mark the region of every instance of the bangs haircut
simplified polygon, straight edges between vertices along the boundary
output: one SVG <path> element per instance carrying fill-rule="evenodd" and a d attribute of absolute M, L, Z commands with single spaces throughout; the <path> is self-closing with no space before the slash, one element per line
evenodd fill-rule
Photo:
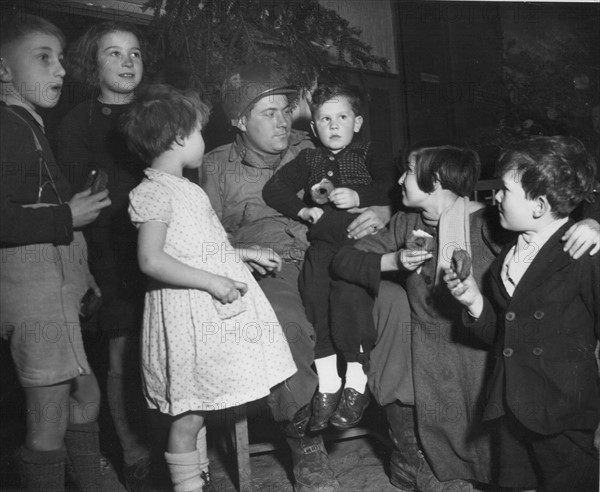
<path fill-rule="evenodd" d="M 70 76 L 89 90 L 99 90 L 100 80 L 98 61 L 98 50 L 101 39 L 107 34 L 117 32 L 124 32 L 134 34 L 138 41 L 141 52 L 143 62 L 145 63 L 146 57 L 146 44 L 145 39 L 141 32 L 135 25 L 123 22 L 107 21 L 92 26 L 69 48 L 66 58 L 66 69 Z"/>
<path fill-rule="evenodd" d="M 4 18 L 0 27 L 0 50 L 9 49 L 9 45 L 20 41 L 34 33 L 40 33 L 53 36 L 58 39 L 63 49 L 66 45 L 66 39 L 63 33 L 57 26 L 43 18 L 28 14 L 22 13 L 14 13 Z"/>
<path fill-rule="evenodd" d="M 535 199 L 541 196 L 546 196 L 554 217 L 559 218 L 567 217 L 582 201 L 590 196 L 593 190 L 594 179 L 596 174 L 596 166 L 593 158 L 580 140 L 574 137 L 556 136 L 550 137 L 538 136 L 511 144 L 504 150 L 499 159 L 497 167 L 497 173 L 499 177 L 514 169 L 519 175 L 520 183 L 528 199 Z"/>
<path fill-rule="evenodd" d="M 177 138 L 186 138 L 194 131 L 199 123 L 204 128 L 208 122 L 211 107 L 201 101 L 197 93 L 193 92 L 183 92 L 164 84 L 148 85 L 138 96 L 130 108 L 125 112 L 120 121 L 120 127 L 123 133 L 127 138 L 129 148 L 143 160 L 148 163 L 172 147 Z"/>
<path fill-rule="evenodd" d="M 423 147 L 415 149 L 408 155 L 415 155 L 415 171 L 419 188 L 426 193 L 430 193 L 434 191 L 436 180 L 440 183 L 442 189 L 449 190 L 462 197 L 471 195 L 479 178 L 481 165 L 479 156 L 475 150 L 466 148 L 445 145 L 433 147 Z"/>
<path fill-rule="evenodd" d="M 318 86 L 312 94 L 310 106 L 312 114 L 328 101 L 332 100 L 336 100 L 341 97 L 346 97 L 350 104 L 355 115 L 360 117 L 363 113 L 364 99 L 360 91 L 357 87 L 346 84 L 328 83 L 318 84 Z"/>

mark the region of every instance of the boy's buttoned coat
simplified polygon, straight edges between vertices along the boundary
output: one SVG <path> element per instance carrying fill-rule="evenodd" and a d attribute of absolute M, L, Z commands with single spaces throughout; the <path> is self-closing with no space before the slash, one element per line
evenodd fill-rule
<path fill-rule="evenodd" d="M 514 243 L 506 247 L 491 267 L 491 300 L 485 300 L 484 310 L 476 322 L 465 320 L 465 324 L 478 334 L 483 340 L 495 346 L 495 363 L 488 389 L 488 396 L 485 415 L 487 419 L 498 418 L 509 409 L 524 426 L 539 434 L 553 434 L 568 429 L 595 429 L 600 419 L 600 396 L 598 372 L 595 351 L 600 334 L 600 258 L 586 254 L 578 260 L 573 260 L 563 249 L 561 238 L 573 222 L 568 222 L 544 244 L 518 284 L 512 297 L 508 295 L 500 275 L 505 257 Z"/>

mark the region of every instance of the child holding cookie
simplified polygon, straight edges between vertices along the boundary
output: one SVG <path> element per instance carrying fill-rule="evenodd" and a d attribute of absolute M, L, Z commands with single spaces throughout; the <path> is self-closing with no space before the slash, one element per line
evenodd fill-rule
<path fill-rule="evenodd" d="M 89 189 L 73 194 L 69 183 L 58 167 L 46 136 L 44 122 L 39 111 L 52 109 L 59 101 L 65 73 L 62 63 L 65 37 L 58 27 L 43 18 L 17 12 L 2 20 L 0 43 L 0 201 L 2 267 L 0 271 L 0 337 L 9 341 L 12 359 L 25 401 L 25 439 L 20 451 L 17 468 L 21 479 L 19 490 L 60 492 L 65 490 L 66 462 L 78 490 L 100 490 L 102 486 L 101 460 L 97 419 L 100 403 L 99 388 L 84 348 L 79 317 L 81 299 L 89 289 L 97 295 L 101 293 L 87 266 L 87 245 L 79 229 L 95 220 L 103 209 L 112 205 L 107 191 L 92 193 Z"/>
<path fill-rule="evenodd" d="M 353 242 L 348 236 L 347 228 L 355 217 L 348 210 L 375 205 L 390 205 L 389 193 L 393 183 L 393 169 L 390 163 L 376 156 L 371 142 L 362 142 L 356 136 L 363 123 L 361 95 L 352 86 L 333 84 L 322 84 L 313 92 L 311 105 L 312 115 L 311 128 L 322 144 L 320 148 L 303 150 L 296 159 L 277 172 L 264 188 L 263 196 L 267 204 L 286 215 L 312 224 L 308 234 L 311 244 L 306 253 L 299 285 L 308 318 L 313 323 L 317 336 L 315 351 L 315 364 L 319 379 L 319 388 L 313 399 L 311 420 L 308 425 L 312 431 L 323 430 L 329 423 L 340 428 L 351 428 L 359 422 L 368 403 L 367 378 L 363 368 L 375 339 L 371 309 L 339 310 L 338 299 L 346 294 L 339 290 L 330 272 L 330 263 L 341 245 Z M 347 366 L 345 388 L 337 371 L 337 353 L 343 354 Z M 300 199 L 296 194 L 304 189 L 304 199 Z"/>
<path fill-rule="evenodd" d="M 471 276 L 461 279 L 455 268 L 448 268 L 444 278 L 453 296 L 466 308 L 464 318 L 466 327 L 486 344 L 494 347 L 494 367 L 487 385 L 486 420 L 494 421 L 499 431 L 499 486 L 520 489 L 598 491 L 598 449 L 600 445 L 600 401 L 599 382 L 595 352 L 600 335 L 600 262 L 596 256 L 585 255 L 575 262 L 564 249 L 561 238 L 574 223 L 568 216 L 592 191 L 596 169 L 582 142 L 572 137 L 535 137 L 514 144 L 504 152 L 499 161 L 502 186 L 496 195 L 502 228 L 519 233 L 503 250 L 490 268 L 491 288 L 485 297 Z"/>
<path fill-rule="evenodd" d="M 479 176 L 480 162 L 477 153 L 472 150 L 448 145 L 416 148 L 409 154 L 407 168 L 399 180 L 402 190 L 402 202 L 411 211 L 400 211 L 392 217 L 389 231 L 363 239 L 354 246 L 343 247 L 335 257 L 332 267 L 334 273 L 349 283 L 365 289 L 365 295 L 378 296 L 382 272 L 399 271 L 406 275 L 406 289 L 411 309 L 411 322 L 409 326 L 397 326 L 406 341 L 402 346 L 396 346 L 390 356 L 409 360 L 412 371 L 397 374 L 404 390 L 398 400 L 385 406 L 393 445 L 390 470 L 392 484 L 404 490 L 417 490 L 417 484 L 427 483 L 427 490 L 470 490 L 468 481 L 489 483 L 491 479 L 490 437 L 482 423 L 477 404 L 483 386 L 488 354 L 483 346 L 464 336 L 455 328 L 460 316 L 460 310 L 444 287 L 442 277 L 444 268 L 450 268 L 453 251 L 458 248 L 468 251 L 473 259 L 472 273 L 478 283 L 499 250 L 485 206 L 468 200 Z"/>

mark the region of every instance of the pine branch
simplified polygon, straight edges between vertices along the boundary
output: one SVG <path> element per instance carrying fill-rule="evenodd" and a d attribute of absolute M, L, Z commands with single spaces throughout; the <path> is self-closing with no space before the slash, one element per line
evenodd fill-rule
<path fill-rule="evenodd" d="M 246 63 L 259 62 L 271 63 L 304 88 L 310 88 L 318 75 L 334 71 L 336 66 L 351 66 L 364 69 L 378 67 L 386 71 L 388 67 L 386 59 L 373 55 L 371 47 L 360 39 L 360 29 L 350 26 L 348 21 L 332 10 L 324 7 L 315 0 L 283 0 L 279 3 L 266 5 L 260 0 L 165 0 L 148 0 L 144 7 L 155 10 L 151 28 L 155 33 L 155 47 L 161 51 L 160 55 L 168 59 L 177 58 L 183 66 L 189 67 L 191 83 L 194 88 L 202 90 L 220 83 L 227 74 L 236 67 Z"/>

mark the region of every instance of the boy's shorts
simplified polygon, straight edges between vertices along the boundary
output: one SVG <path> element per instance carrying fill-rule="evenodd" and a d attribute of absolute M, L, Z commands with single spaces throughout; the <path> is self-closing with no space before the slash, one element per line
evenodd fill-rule
<path fill-rule="evenodd" d="M 46 386 L 60 383 L 91 372 L 84 349 L 79 318 L 80 301 L 89 284 L 85 243 L 81 232 L 75 232 L 73 241 L 69 245 L 57 246 L 45 243 L 28 245 L 2 249 L 2 268 L 0 274 L 2 282 L 0 312 L 3 331 L 9 334 L 12 357 L 20 384 L 24 387 Z"/>

